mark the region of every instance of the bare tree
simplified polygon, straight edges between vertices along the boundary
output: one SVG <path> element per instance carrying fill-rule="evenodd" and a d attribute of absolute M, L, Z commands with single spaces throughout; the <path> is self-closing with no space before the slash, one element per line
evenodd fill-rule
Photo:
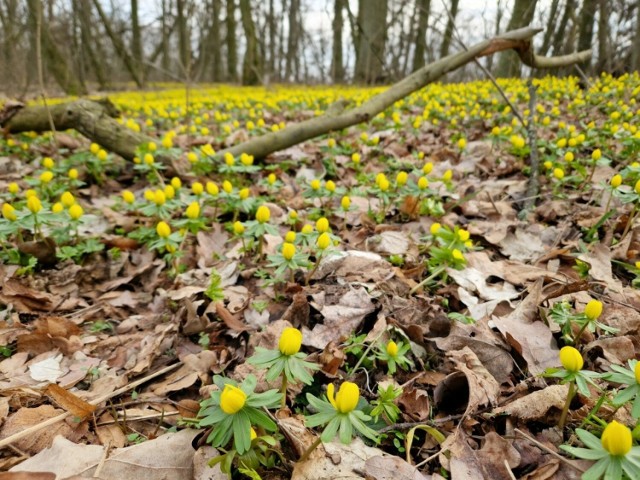
<path fill-rule="evenodd" d="M 383 63 L 386 40 L 386 32 L 387 0 L 360 0 L 357 20 L 358 38 L 356 52 L 355 79 L 360 82 L 367 83 L 373 83 L 381 81 L 383 77 Z"/>
<path fill-rule="evenodd" d="M 226 0 L 226 35 L 227 57 L 227 70 L 228 80 L 233 82 L 237 81 L 237 73 L 238 67 L 236 33 L 236 22 L 235 15 L 236 7 L 235 0 Z"/>
<path fill-rule="evenodd" d="M 530 24 L 534 16 L 537 0 L 515 0 L 511 16 L 507 28 L 508 31 L 524 27 Z M 517 75 L 520 70 L 520 65 L 513 52 L 505 52 L 501 54 L 499 61 L 496 74 L 501 77 L 511 77 Z"/>
<path fill-rule="evenodd" d="M 633 40 L 633 44 L 631 54 L 631 69 L 636 71 L 640 69 L 640 0 L 637 0 L 635 7 L 636 11 L 635 34 Z"/>
<path fill-rule="evenodd" d="M 331 75 L 332 81 L 335 83 L 342 83 L 345 78 L 345 74 L 343 58 L 343 22 L 344 4 L 346 0 L 334 0 L 334 14 L 332 26 L 333 35 L 332 52 Z"/>
<path fill-rule="evenodd" d="M 594 26 L 594 19 L 598 4 L 597 0 L 584 0 L 580 14 L 579 26 L 578 49 L 590 48 L 592 43 Z M 578 65 L 586 72 L 590 70 L 590 59 Z"/>
<path fill-rule="evenodd" d="M 449 7 L 449 13 L 447 22 L 440 50 L 440 58 L 444 57 L 448 55 L 453 33 L 455 19 L 457 15 L 458 11 L 459 0 L 451 0 Z"/>
<path fill-rule="evenodd" d="M 250 0 L 240 0 L 240 6 L 241 16 L 245 38 L 247 45 L 243 61 L 242 76 L 242 85 L 256 85 L 260 83 L 262 79 L 262 61 L 260 53 L 260 46 L 257 36 L 255 24 L 252 15 Z"/>
<path fill-rule="evenodd" d="M 416 35 L 414 54 L 413 58 L 412 71 L 415 71 L 421 68 L 425 65 L 426 39 L 430 10 L 430 0 L 416 0 L 416 7 L 418 10 L 418 25 Z"/>

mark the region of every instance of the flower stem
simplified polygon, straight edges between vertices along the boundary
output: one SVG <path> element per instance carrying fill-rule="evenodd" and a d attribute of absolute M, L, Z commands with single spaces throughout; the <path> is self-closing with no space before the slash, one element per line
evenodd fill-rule
<path fill-rule="evenodd" d="M 305 284 L 308 286 L 311 279 L 313 275 L 316 271 L 318 268 L 324 252 L 324 250 L 320 250 L 320 252 L 313 268 L 309 274 L 307 276 L 305 280 Z"/>
<path fill-rule="evenodd" d="M 634 205 L 634 207 L 632 211 L 629 216 L 628 220 L 622 235 L 618 243 L 621 243 L 631 228 L 632 225 L 635 218 L 635 215 L 637 211 L 637 205 Z"/>
<path fill-rule="evenodd" d="M 286 405 L 287 394 L 288 380 L 286 375 L 283 370 L 281 377 L 282 375 L 282 383 L 281 390 L 282 396 L 281 405 L 281 409 L 285 409 Z"/>
<path fill-rule="evenodd" d="M 350 379 L 360 366 L 373 347 L 379 340 L 385 332 L 387 332 L 388 328 L 383 328 L 373 341 L 369 343 L 369 344 L 363 353 L 347 378 Z"/>
<path fill-rule="evenodd" d="M 574 395 L 576 391 L 574 380 L 569 383 L 569 389 L 566 401 L 563 408 L 558 425 L 560 429 L 564 428 L 569 408 Z"/>
<path fill-rule="evenodd" d="M 307 460 L 312 452 L 322 443 L 321 437 L 317 437 L 317 438 L 309 447 L 298 460 L 299 462 L 303 462 Z"/>
<path fill-rule="evenodd" d="M 444 266 L 439 266 L 433 271 L 431 275 L 430 275 L 415 286 L 410 290 L 409 295 L 412 295 L 418 290 L 439 275 L 444 271 L 446 267 Z"/>
<path fill-rule="evenodd" d="M 575 336 L 573 340 L 575 346 L 576 345 L 577 345 L 583 333 L 589 324 L 590 322 L 590 320 L 584 323 L 581 328 Z"/>

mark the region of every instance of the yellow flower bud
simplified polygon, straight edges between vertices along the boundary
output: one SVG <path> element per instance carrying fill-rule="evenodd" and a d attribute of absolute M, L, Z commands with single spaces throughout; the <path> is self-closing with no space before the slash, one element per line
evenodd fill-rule
<path fill-rule="evenodd" d="M 207 181 L 205 187 L 208 194 L 212 196 L 217 196 L 219 193 L 219 189 L 217 185 L 213 182 L 211 181 Z"/>
<path fill-rule="evenodd" d="M 246 166 L 250 166 L 252 165 L 254 161 L 254 157 L 245 153 L 243 153 L 240 158 L 241 163 Z"/>
<path fill-rule="evenodd" d="M 121 195 L 125 203 L 130 204 L 132 204 L 135 200 L 135 196 L 132 192 L 128 190 L 124 190 Z"/>
<path fill-rule="evenodd" d="M 321 185 L 321 184 L 320 180 L 316 179 L 315 179 L 310 182 L 310 186 L 312 190 L 316 191 L 320 189 Z"/>
<path fill-rule="evenodd" d="M 144 198 L 148 201 L 153 202 L 155 198 L 155 195 L 153 191 L 148 189 L 144 191 Z"/>
<path fill-rule="evenodd" d="M 60 199 L 61 203 L 67 208 L 71 206 L 75 203 L 75 199 L 72 193 L 66 191 L 61 195 Z"/>
<path fill-rule="evenodd" d="M 313 231 L 313 226 L 309 224 L 306 224 L 302 227 L 301 232 L 302 234 L 307 235 L 312 233 Z"/>
<path fill-rule="evenodd" d="M 632 433 L 628 427 L 614 420 L 604 429 L 601 438 L 602 447 L 612 456 L 623 457 L 632 449 Z"/>
<path fill-rule="evenodd" d="M 381 191 L 384 192 L 388 191 L 389 187 L 390 187 L 390 183 L 386 177 L 387 176 L 382 176 L 384 177 L 381 177 L 378 183 L 378 186 Z"/>
<path fill-rule="evenodd" d="M 585 315 L 591 320 L 596 320 L 602 314 L 603 306 L 602 302 L 598 301 L 599 300 L 591 299 L 587 304 L 584 311 Z"/>
<path fill-rule="evenodd" d="M 465 261 L 465 258 L 461 251 L 458 249 L 453 249 L 452 252 L 452 256 L 454 260 Z"/>
<path fill-rule="evenodd" d="M 42 204 L 37 196 L 30 196 L 27 201 L 27 207 L 33 214 L 37 214 L 42 208 Z"/>
<path fill-rule="evenodd" d="M 224 180 L 223 183 L 222 187 L 224 192 L 228 194 L 230 194 L 233 190 L 233 185 L 228 180 Z"/>
<path fill-rule="evenodd" d="M 295 247 L 292 243 L 286 242 L 285 242 L 282 247 L 282 254 L 284 258 L 288 261 L 291 260 L 294 256 L 296 252 L 295 251 Z"/>
<path fill-rule="evenodd" d="M 285 242 L 288 243 L 294 243 L 296 239 L 296 233 L 293 231 L 288 231 L 285 236 Z"/>
<path fill-rule="evenodd" d="M 457 143 L 457 145 L 460 150 L 464 150 L 466 148 L 467 142 L 465 138 L 460 138 Z"/>
<path fill-rule="evenodd" d="M 330 180 L 329 179 L 326 183 L 325 187 L 328 191 L 332 193 L 335 192 L 336 188 L 336 185 L 334 181 Z"/>
<path fill-rule="evenodd" d="M 246 200 L 250 196 L 250 192 L 249 188 L 242 188 L 238 193 L 240 199 L 242 200 Z"/>
<path fill-rule="evenodd" d="M 78 170 L 74 168 L 73 168 L 68 171 L 68 178 L 72 180 L 76 180 L 78 178 L 79 174 Z"/>
<path fill-rule="evenodd" d="M 451 181 L 453 174 L 452 170 L 449 169 L 444 172 L 443 177 L 442 176 L 443 181 L 447 182 Z"/>
<path fill-rule="evenodd" d="M 561 180 L 564 178 L 565 174 L 563 169 L 558 167 L 553 170 L 553 175 L 556 179 Z"/>
<path fill-rule="evenodd" d="M 197 219 L 200 215 L 200 206 L 198 202 L 194 201 L 195 202 L 190 203 L 185 212 L 186 217 L 193 220 L 193 219 Z"/>
<path fill-rule="evenodd" d="M 257 434 L 254 428 L 250 428 L 250 440 L 252 441 L 257 438 Z"/>
<path fill-rule="evenodd" d="M 229 384 L 226 384 L 220 396 L 220 406 L 224 413 L 228 415 L 232 415 L 237 413 L 244 407 L 247 397 L 245 393 L 239 388 Z"/>
<path fill-rule="evenodd" d="M 598 161 L 602 156 L 602 153 L 600 149 L 595 149 L 592 153 L 592 155 L 591 156 L 594 161 Z"/>
<path fill-rule="evenodd" d="M 202 194 L 204 190 L 204 186 L 199 182 L 194 182 L 191 187 L 192 191 L 195 195 L 200 195 Z"/>
<path fill-rule="evenodd" d="M 330 148 L 334 148 L 336 145 L 336 140 L 332 138 L 329 138 L 327 142 L 327 146 Z"/>
<path fill-rule="evenodd" d="M 245 229 L 244 225 L 239 221 L 235 221 L 233 225 L 233 230 L 236 235 L 241 235 L 244 233 Z"/>
<path fill-rule="evenodd" d="M 15 208 L 10 204 L 8 203 L 4 203 L 2 207 L 2 214 L 5 219 L 12 222 L 17 220 L 17 216 L 15 212 Z"/>
<path fill-rule="evenodd" d="M 52 158 L 48 157 L 44 157 L 42 162 L 42 166 L 46 169 L 50 170 L 54 168 L 55 164 L 55 163 Z"/>
<path fill-rule="evenodd" d="M 52 180 L 54 175 L 53 172 L 49 171 L 46 171 L 42 173 L 39 178 L 40 178 L 41 183 L 48 183 Z"/>
<path fill-rule="evenodd" d="M 395 358 L 397 356 L 398 352 L 398 348 L 397 344 L 393 341 L 389 341 L 387 344 L 386 349 L 387 354 L 391 357 Z"/>
<path fill-rule="evenodd" d="M 458 235 L 459 239 L 463 242 L 466 242 L 470 237 L 470 232 L 466 230 L 462 229 L 458 230 Z"/>
<path fill-rule="evenodd" d="M 316 221 L 316 229 L 319 233 L 323 233 L 328 232 L 330 228 L 328 219 L 324 217 L 322 217 Z"/>
<path fill-rule="evenodd" d="M 341 200 L 341 208 L 346 211 L 350 209 L 351 203 L 350 197 L 348 196 L 343 196 Z"/>
<path fill-rule="evenodd" d="M 418 179 L 418 185 L 419 189 L 424 190 L 425 190 L 428 188 L 429 184 L 429 182 L 427 178 L 423 176 Z"/>
<path fill-rule="evenodd" d="M 64 211 L 64 206 L 61 202 L 57 202 L 53 204 L 51 208 L 51 211 L 56 214 L 61 212 Z"/>
<path fill-rule="evenodd" d="M 182 183 L 180 178 L 178 177 L 173 177 L 170 183 L 172 187 L 176 190 L 180 189 L 182 187 Z"/>
<path fill-rule="evenodd" d="M 73 204 L 69 209 L 69 213 L 70 217 L 74 220 L 77 220 L 81 218 L 84 212 L 82 207 L 78 204 Z"/>
<path fill-rule="evenodd" d="M 299 352 L 302 342 L 302 335 L 301 331 L 295 328 L 288 327 L 284 329 L 280 337 L 278 347 L 281 353 L 288 356 L 293 355 Z"/>
<path fill-rule="evenodd" d="M 561 363 L 564 368 L 569 372 L 575 373 L 582 369 L 584 362 L 582 356 L 578 350 L 570 346 L 566 346 L 561 349 L 559 354 Z"/>
<path fill-rule="evenodd" d="M 166 199 L 170 200 L 174 198 L 175 196 L 175 188 L 170 184 L 169 184 L 165 186 L 164 191 L 166 198 Z"/>
<path fill-rule="evenodd" d="M 267 181 L 269 185 L 274 185 L 277 179 L 276 175 L 274 173 L 270 173 L 267 178 Z"/>
<path fill-rule="evenodd" d="M 430 230 L 431 235 L 435 235 L 439 232 L 442 227 L 441 228 L 441 224 L 436 222 L 431 225 Z"/>
<path fill-rule="evenodd" d="M 634 375 L 637 383 L 640 384 L 640 362 L 637 362 L 634 369 Z"/>
<path fill-rule="evenodd" d="M 164 191 L 159 189 L 157 189 L 154 193 L 154 200 L 153 200 L 156 205 L 161 206 L 165 204 L 166 202 L 166 195 Z"/>
<path fill-rule="evenodd" d="M 617 174 L 613 176 L 610 181 L 610 185 L 614 188 L 618 188 L 622 183 L 622 176 L 619 174 Z"/>
<path fill-rule="evenodd" d="M 37 192 L 33 189 L 29 189 L 25 191 L 25 198 L 28 199 L 33 196 L 37 196 Z"/>
<path fill-rule="evenodd" d="M 100 161 L 104 161 L 108 158 L 108 154 L 104 149 L 100 149 L 98 152 L 97 157 Z"/>
<path fill-rule="evenodd" d="M 426 175 L 430 174 L 433 169 L 433 164 L 432 162 L 428 162 L 426 163 L 425 163 L 422 169 L 423 173 Z"/>
<path fill-rule="evenodd" d="M 396 184 L 401 187 L 405 185 L 407 182 L 408 178 L 408 174 L 404 171 L 400 171 L 396 176 Z"/>
<path fill-rule="evenodd" d="M 319 249 L 324 250 L 330 246 L 331 244 L 331 239 L 328 233 L 327 234 L 326 232 L 321 234 L 318 238 L 316 243 Z"/>
<path fill-rule="evenodd" d="M 635 185 L 634 187 L 634 191 L 638 194 L 640 194 L 640 180 L 638 180 Z"/>
<path fill-rule="evenodd" d="M 187 153 L 187 160 L 191 163 L 196 163 L 198 160 L 198 155 L 194 152 L 191 152 Z"/>
<path fill-rule="evenodd" d="M 298 214 L 296 210 L 291 210 L 288 215 L 291 220 L 297 220 L 298 218 Z"/>
<path fill-rule="evenodd" d="M 95 143 L 91 143 L 90 148 L 90 152 L 95 155 L 96 154 L 97 154 L 100 149 L 100 147 L 99 145 Z"/>
<path fill-rule="evenodd" d="M 8 185 L 8 192 L 14 195 L 18 193 L 20 189 L 19 185 L 17 183 L 13 182 Z"/>
<path fill-rule="evenodd" d="M 271 213 L 269 209 L 266 205 L 262 205 L 257 209 L 255 217 L 258 222 L 262 224 L 263 224 L 269 221 Z"/>
<path fill-rule="evenodd" d="M 226 154 L 225 152 L 224 158 L 225 164 L 228 166 L 232 166 L 235 164 L 235 160 L 233 155 L 229 152 L 227 152 Z"/>
<path fill-rule="evenodd" d="M 349 413 L 355 409 L 359 401 L 359 387 L 354 383 L 346 381 L 342 383 L 338 392 L 334 396 L 335 388 L 333 384 L 329 384 L 327 390 L 327 397 L 332 406 L 340 413 L 345 414 Z"/>
<path fill-rule="evenodd" d="M 360 163 L 361 159 L 361 155 L 358 153 L 353 153 L 351 157 L 353 163 L 358 164 Z"/>
<path fill-rule="evenodd" d="M 564 156 L 565 161 L 570 162 L 572 162 L 574 159 L 574 154 L 571 152 L 566 152 Z"/>
<path fill-rule="evenodd" d="M 171 228 L 165 221 L 161 221 L 157 224 L 156 231 L 158 235 L 158 236 L 162 238 L 166 238 L 170 236 L 171 234 Z"/>

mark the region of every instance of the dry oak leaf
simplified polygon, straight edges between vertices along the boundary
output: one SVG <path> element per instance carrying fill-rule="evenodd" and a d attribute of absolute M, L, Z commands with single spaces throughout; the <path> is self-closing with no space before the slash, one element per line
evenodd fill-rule
<path fill-rule="evenodd" d="M 482 464 L 485 472 L 486 478 L 490 478 L 493 480 L 511 480 L 513 477 L 511 470 L 515 468 L 520 464 L 521 458 L 520 454 L 511 443 L 494 432 L 490 432 L 485 435 L 484 444 L 477 454 L 478 458 Z"/>
<path fill-rule="evenodd" d="M 469 347 L 464 347 L 463 349 L 447 353 L 447 356 L 454 362 L 456 369 L 463 373 L 467 380 L 469 388 L 469 400 L 467 405 L 466 414 L 474 413 L 481 406 L 491 406 L 496 404 L 498 400 L 500 392 L 500 386 L 496 380 L 484 366 L 473 351 Z"/>
<path fill-rule="evenodd" d="M 365 465 L 365 474 L 367 479 L 374 480 L 429 480 L 433 478 L 429 475 L 423 475 L 416 467 L 411 465 L 399 457 L 395 456 L 375 456 L 366 460 Z"/>
<path fill-rule="evenodd" d="M 493 410 L 493 414 L 507 414 L 525 421 L 536 421 L 547 417 L 548 413 L 551 408 L 555 408 L 561 410 L 566 400 L 568 392 L 568 385 L 553 385 L 531 393 L 515 400 L 506 405 Z"/>

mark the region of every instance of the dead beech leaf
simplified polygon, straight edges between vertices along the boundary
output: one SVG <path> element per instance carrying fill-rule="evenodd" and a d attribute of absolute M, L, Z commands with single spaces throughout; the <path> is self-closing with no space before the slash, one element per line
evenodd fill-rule
<path fill-rule="evenodd" d="M 474 352 L 469 347 L 465 347 L 461 350 L 449 352 L 446 355 L 454 362 L 456 369 L 465 375 L 468 385 L 469 393 L 467 407 L 465 411 L 468 414 L 475 412 L 481 406 L 491 406 L 496 404 L 500 393 L 500 386 L 496 380 L 482 364 Z"/>
<path fill-rule="evenodd" d="M 511 470 L 515 468 L 520 464 L 521 456 L 511 443 L 494 432 L 488 432 L 485 436 L 484 443 L 481 449 L 478 451 L 477 456 L 483 466 L 486 477 L 495 480 L 511 480 L 513 477 Z"/>
<path fill-rule="evenodd" d="M 0 472 L 0 480 L 56 480 L 57 476 L 53 473 L 47 472 Z"/>
<path fill-rule="evenodd" d="M 113 448 L 122 448 L 126 445 L 127 439 L 120 426 L 115 421 L 111 414 L 105 411 L 99 418 L 97 423 L 96 432 L 101 445 L 108 445 Z"/>
<path fill-rule="evenodd" d="M 492 316 L 492 321 L 508 342 L 525 360 L 532 375 L 540 374 L 548 368 L 558 366 L 559 362 L 558 358 L 559 350 L 556 342 L 549 327 L 542 322 L 536 320 L 537 310 L 541 297 L 542 280 L 540 279 L 530 287 L 529 294 L 513 312 L 503 317 Z"/>
<path fill-rule="evenodd" d="M 534 421 L 541 420 L 547 417 L 551 408 L 562 409 L 568 393 L 568 385 L 552 385 L 540 390 L 533 392 L 511 402 L 504 406 L 498 407 L 494 410 L 494 414 L 507 414 L 525 421 Z"/>
<path fill-rule="evenodd" d="M 117 480 L 143 478 L 147 480 L 181 480 L 191 477 L 194 452 L 191 442 L 199 432 L 193 428 L 163 435 L 155 439 L 124 448 L 112 450 L 103 462 L 100 476 L 101 480 Z M 76 475 L 91 477 L 104 455 L 104 447 L 93 445 L 79 445 L 69 441 L 62 437 L 56 437 L 51 447 L 44 450 L 15 467 L 10 471 L 47 471 L 55 473 L 60 479 Z"/>
<path fill-rule="evenodd" d="M 220 470 L 220 465 L 218 464 L 213 467 L 209 467 L 209 461 L 214 458 L 220 455 L 217 449 L 208 445 L 199 448 L 195 453 L 193 459 L 193 475 L 190 480 L 228 480 L 229 476 Z"/>
<path fill-rule="evenodd" d="M 16 310 L 21 312 L 44 311 L 48 311 L 52 309 L 55 303 L 55 297 L 47 293 L 36 290 L 23 285 L 17 279 L 9 278 L 0 283 L 0 303 L 7 304 L 12 304 Z"/>
<path fill-rule="evenodd" d="M 403 411 L 411 418 L 414 420 L 421 421 L 428 419 L 430 417 L 431 411 L 428 393 L 425 390 L 412 388 L 402 390 L 402 394 L 398 399 L 398 403 L 403 407 Z"/>
<path fill-rule="evenodd" d="M 86 402 L 67 390 L 55 384 L 49 384 L 45 390 L 45 394 L 51 398 L 57 405 L 73 415 L 73 416 L 83 420 L 90 416 L 95 410 L 97 407 Z"/>
<path fill-rule="evenodd" d="M 375 456 L 365 460 L 365 468 L 364 472 L 367 479 L 376 480 L 427 480 L 431 479 L 431 475 L 425 475 L 418 471 L 416 467 L 411 465 L 399 457 L 395 456 Z"/>
<path fill-rule="evenodd" d="M 438 456 L 440 462 L 443 468 L 449 470 L 453 479 L 476 480 L 485 480 L 492 477 L 484 475 L 481 463 L 477 457 L 477 453 L 470 447 L 468 438 L 462 429 L 456 429 L 454 434 L 448 436 L 440 446 L 441 452 Z"/>

